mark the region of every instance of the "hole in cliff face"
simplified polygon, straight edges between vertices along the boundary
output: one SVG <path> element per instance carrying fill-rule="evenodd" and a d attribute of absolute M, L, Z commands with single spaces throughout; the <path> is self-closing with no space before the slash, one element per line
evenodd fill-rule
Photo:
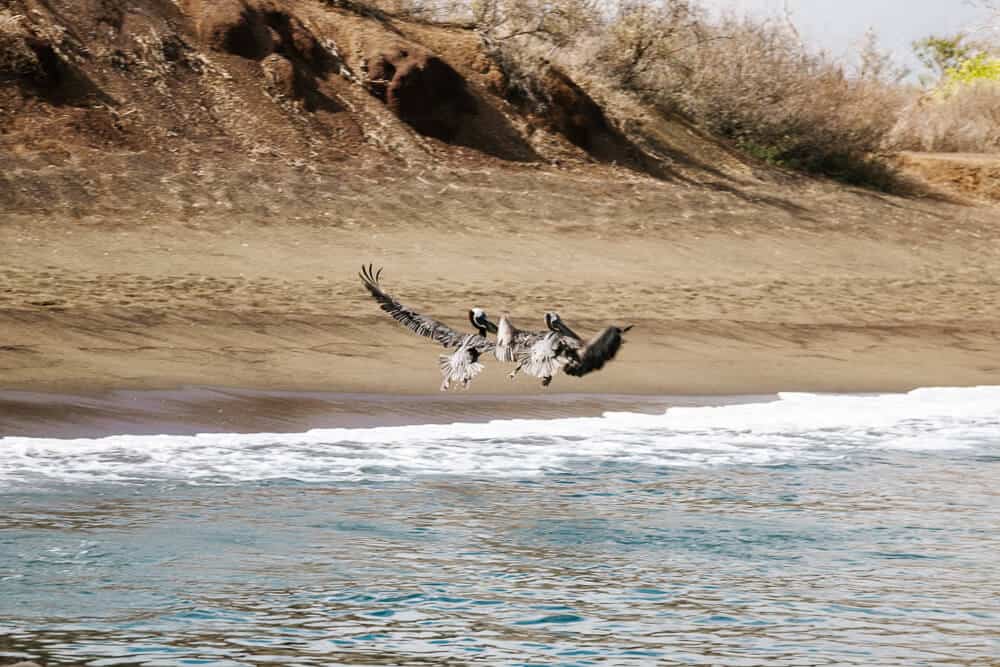
<path fill-rule="evenodd" d="M 389 86 L 395 76 L 396 68 L 393 64 L 385 60 L 380 59 L 370 66 L 368 74 L 369 79 L 368 88 L 371 93 L 383 102 L 387 102 L 387 98 Z"/>
<path fill-rule="evenodd" d="M 243 10 L 236 22 L 222 23 L 213 30 L 211 41 L 213 46 L 219 50 L 251 60 L 260 60 L 273 52 L 274 46 L 271 33 L 260 14 L 256 10 L 247 8 Z"/>
<path fill-rule="evenodd" d="M 236 17 L 221 17 L 210 33 L 210 44 L 216 49 L 251 60 L 262 60 L 273 53 L 278 53 L 298 65 L 304 65 L 320 76 L 327 74 L 332 64 L 332 59 L 314 35 L 297 19 L 283 12 L 274 11 L 262 12 L 252 8 L 246 8 Z"/>
<path fill-rule="evenodd" d="M 162 41 L 162 51 L 164 59 L 168 62 L 174 63 L 180 61 L 184 56 L 186 51 L 191 50 L 178 35 L 168 35 Z"/>
<path fill-rule="evenodd" d="M 394 49 L 378 55 L 369 65 L 369 91 L 380 99 L 402 120 L 422 134 L 446 141 L 453 141 L 468 116 L 476 113 L 475 100 L 468 91 L 464 80 L 451 66 L 436 56 L 420 51 L 405 49 Z"/>
<path fill-rule="evenodd" d="M 592 98 L 563 72 L 555 67 L 550 67 L 542 79 L 542 84 L 545 88 L 544 92 L 549 102 L 549 122 L 553 129 L 561 133 L 572 143 L 585 150 L 592 149 L 596 135 L 608 132 L 609 128 L 602 110 Z"/>
<path fill-rule="evenodd" d="M 69 70 L 50 45 L 32 45 L 32 49 L 36 56 L 39 66 L 39 74 L 37 81 L 44 84 L 48 87 L 53 89 L 57 89 L 70 78 Z"/>
<path fill-rule="evenodd" d="M 308 67 L 312 72 L 321 77 L 329 73 L 333 66 L 333 59 L 316 37 L 298 19 L 281 12 L 268 12 L 264 18 L 266 24 L 275 36 L 275 42 L 274 51 L 283 55 L 287 58 Z"/>
<path fill-rule="evenodd" d="M 390 86 L 388 103 L 397 108 L 399 117 L 423 134 L 447 141 L 453 139 L 460 129 L 464 115 L 475 113 L 475 105 L 465 86 L 465 82 L 455 70 L 438 58 L 430 57 L 421 65 L 416 63 L 408 69 L 398 71 L 396 79 L 397 85 Z"/>
<path fill-rule="evenodd" d="M 247 59 L 259 61 L 268 86 L 281 96 L 302 101 L 304 109 L 311 112 L 322 110 L 334 112 L 342 110 L 338 103 L 321 90 L 321 81 L 334 67 L 334 59 L 306 26 L 295 17 L 281 11 L 262 11 L 247 7 L 239 15 L 237 21 L 231 16 L 217 16 L 217 23 L 210 33 L 210 42 L 214 48 Z"/>
<path fill-rule="evenodd" d="M 36 64 L 22 74 L 20 82 L 22 86 L 53 105 L 80 106 L 87 106 L 93 101 L 98 99 L 105 100 L 106 97 L 95 84 L 74 66 L 62 58 L 55 50 L 52 45 L 41 42 L 29 42 L 27 45 L 35 57 Z"/>

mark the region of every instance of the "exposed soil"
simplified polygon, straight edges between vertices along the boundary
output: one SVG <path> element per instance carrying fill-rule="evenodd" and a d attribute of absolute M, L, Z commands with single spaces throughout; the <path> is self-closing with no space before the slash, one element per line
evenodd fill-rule
<path fill-rule="evenodd" d="M 960 196 L 1000 203 L 1000 155 L 949 153 L 926 153 L 906 152 L 897 157 L 900 168 L 934 188 Z"/>
<path fill-rule="evenodd" d="M 0 88 L 0 151 L 33 154 L 41 163 L 84 148 L 135 152 L 177 165 L 210 149 L 217 158 L 243 162 L 275 158 L 321 166 L 348 160 L 354 163 L 418 167 L 445 161 L 466 167 L 487 164 L 584 165 L 596 162 L 615 163 L 663 178 L 716 180 L 718 170 L 743 173 L 758 169 L 715 141 L 697 133 L 679 118 L 620 109 L 611 115 L 566 73 L 551 66 L 541 69 L 532 84 L 545 109 L 527 107 L 509 88 L 502 68 L 474 31 L 459 27 L 411 23 L 318 0 L 240 0 L 172 2 L 168 0 L 10 0 L 8 11 L 19 18 L 0 42 L 0 80 L 9 83 Z"/>

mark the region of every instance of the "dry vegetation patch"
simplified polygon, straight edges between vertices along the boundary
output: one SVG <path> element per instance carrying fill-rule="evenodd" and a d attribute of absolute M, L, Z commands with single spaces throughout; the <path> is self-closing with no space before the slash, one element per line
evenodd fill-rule
<path fill-rule="evenodd" d="M 890 141 L 896 147 L 907 150 L 951 152 L 1000 152 L 1000 82 L 983 81 L 966 85 L 944 94 L 920 94 L 905 108 L 893 130 Z"/>
<path fill-rule="evenodd" d="M 884 188 L 893 186 L 891 169 L 877 157 L 893 125 L 893 112 L 903 100 L 879 79 L 880 73 L 852 76 L 828 56 L 810 51 L 788 25 L 777 21 L 727 17 L 710 20 L 698 4 L 687 0 L 669 0 L 658 4 L 639 2 L 621 3 L 611 17 L 595 17 L 582 37 L 552 51 L 551 59 L 565 63 L 570 73 L 597 72 L 615 88 L 633 93 L 666 114 L 679 114 L 714 134 L 728 139 L 752 156 L 780 166 L 825 174 L 848 182 Z M 548 39 L 544 32 L 517 38 L 525 43 Z"/>

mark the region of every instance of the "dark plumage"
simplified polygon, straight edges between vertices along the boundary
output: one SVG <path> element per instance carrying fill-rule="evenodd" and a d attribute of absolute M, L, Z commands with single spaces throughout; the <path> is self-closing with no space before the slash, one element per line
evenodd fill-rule
<path fill-rule="evenodd" d="M 568 375 L 579 377 L 600 369 L 609 361 L 613 359 L 624 342 L 622 335 L 631 329 L 632 325 L 624 327 L 609 326 L 584 346 L 576 351 L 576 358 L 572 358 L 562 369 Z"/>
<path fill-rule="evenodd" d="M 516 358 L 518 365 L 512 373 L 513 378 L 521 369 L 532 376 L 542 378 L 542 386 L 548 386 L 556 373 L 560 370 L 569 375 L 580 377 L 600 369 L 615 356 L 624 342 L 622 335 L 631 329 L 631 325 L 624 327 L 610 326 L 587 343 L 563 322 L 557 313 L 550 312 L 545 314 L 545 322 L 549 332 L 528 344 L 518 348 Z"/>

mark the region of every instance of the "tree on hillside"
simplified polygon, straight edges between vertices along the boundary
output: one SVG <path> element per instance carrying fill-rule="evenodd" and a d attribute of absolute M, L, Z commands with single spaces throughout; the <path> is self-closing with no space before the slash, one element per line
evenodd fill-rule
<path fill-rule="evenodd" d="M 1000 83 L 1000 57 L 994 57 L 985 52 L 978 52 L 946 70 L 943 87 L 948 91 L 963 85 L 973 85 L 982 82 Z"/>
<path fill-rule="evenodd" d="M 948 70 L 956 67 L 973 54 L 974 48 L 966 42 L 966 35 L 961 33 L 950 36 L 938 36 L 932 35 L 916 41 L 912 45 L 915 54 L 922 64 L 933 72 L 934 79 L 928 83 L 935 83 L 941 79 Z"/>
<path fill-rule="evenodd" d="M 994 152 L 1000 149 L 1000 0 L 967 0 L 966 4 L 986 10 L 990 18 L 986 24 L 969 26 L 967 33 L 944 38 L 932 36 L 915 43 L 914 48 L 921 60 L 934 71 L 936 77 L 922 79 L 927 89 L 904 108 L 890 138 L 890 143 L 899 149 L 970 152 Z"/>
<path fill-rule="evenodd" d="M 472 0 L 471 7 L 473 21 L 483 33 L 496 40 L 503 41 L 519 37 L 535 37 L 558 46 L 564 46 L 584 32 L 588 26 L 597 21 L 600 13 L 597 0 L 561 0 L 554 2 L 547 0 Z"/>
<path fill-rule="evenodd" d="M 859 79 L 874 83 L 898 84 L 910 74 L 909 69 L 897 65 L 891 52 L 882 48 L 877 33 L 873 28 L 869 28 L 857 47 L 857 75 Z"/>

